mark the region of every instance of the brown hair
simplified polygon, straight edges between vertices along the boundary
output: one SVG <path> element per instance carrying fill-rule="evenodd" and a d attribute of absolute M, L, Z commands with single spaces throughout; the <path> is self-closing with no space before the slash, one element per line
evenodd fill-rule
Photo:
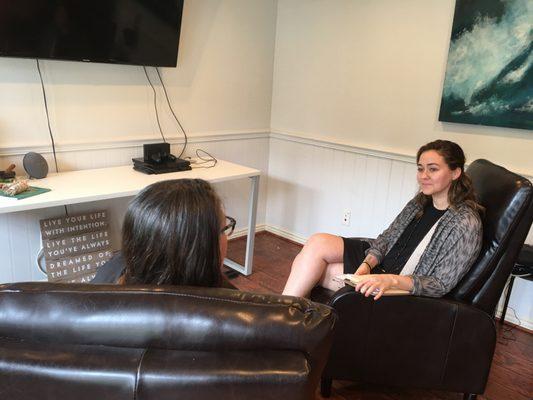
<path fill-rule="evenodd" d="M 471 179 L 465 172 L 464 167 L 466 160 L 463 150 L 458 144 L 447 140 L 437 140 L 426 144 L 419 148 L 416 158 L 416 162 L 418 163 L 422 154 L 427 151 L 433 150 L 443 157 L 445 162 L 451 170 L 461 169 L 461 173 L 459 177 L 451 182 L 450 188 L 448 192 L 448 202 L 452 208 L 457 208 L 459 205 L 464 204 L 477 211 L 480 212 L 484 209 L 477 201 L 476 196 Z M 419 192 L 415 198 L 416 202 L 423 207 L 430 201 L 431 197 Z"/>
<path fill-rule="evenodd" d="M 217 194 L 208 182 L 198 179 L 180 179 L 157 182 L 143 189 L 130 203 L 124 221 L 122 235 L 122 248 L 126 264 L 123 282 L 130 284 L 161 284 L 204 286 L 219 286 L 221 282 L 220 228 L 222 219 L 222 204 Z"/>

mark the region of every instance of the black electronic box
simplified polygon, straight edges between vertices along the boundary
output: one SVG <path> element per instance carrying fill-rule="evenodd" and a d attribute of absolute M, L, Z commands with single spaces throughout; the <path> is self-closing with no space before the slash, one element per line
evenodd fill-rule
<path fill-rule="evenodd" d="M 170 143 L 156 143 L 154 144 L 147 144 L 143 145 L 143 149 L 144 153 L 143 158 L 133 158 L 133 168 L 138 171 L 148 174 L 159 174 L 182 171 L 191 170 L 190 162 L 176 157 L 170 153 Z"/>

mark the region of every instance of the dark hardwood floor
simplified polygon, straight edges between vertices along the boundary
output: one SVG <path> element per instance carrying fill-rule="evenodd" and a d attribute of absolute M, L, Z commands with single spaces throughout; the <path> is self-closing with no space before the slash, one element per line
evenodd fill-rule
<path fill-rule="evenodd" d="M 533 334 L 515 328 L 510 331 L 511 326 L 498 324 L 498 339 L 487 387 L 483 396 L 478 396 L 478 400 L 533 400 Z M 263 293 L 280 293 L 288 276 L 293 258 L 300 252 L 300 245 L 266 232 L 262 232 L 256 235 L 253 274 L 247 277 L 240 275 L 230 281 L 241 290 Z M 438 391 L 418 390 L 410 390 L 401 388 L 359 384 L 351 382 L 334 381 L 331 400 L 357 400 L 362 399 L 371 400 L 378 399 L 389 400 L 412 399 L 458 400 L 462 398 L 462 394 Z M 231 240 L 228 251 L 229 257 L 242 263 L 244 259 L 245 245 L 245 237 Z M 317 392 L 316 399 L 323 399 Z"/>

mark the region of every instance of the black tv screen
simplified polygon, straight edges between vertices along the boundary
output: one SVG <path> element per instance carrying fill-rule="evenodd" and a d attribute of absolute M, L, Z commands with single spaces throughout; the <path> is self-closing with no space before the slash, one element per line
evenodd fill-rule
<path fill-rule="evenodd" d="M 0 56 L 67 60 L 172 67 L 176 67 L 183 5 L 183 0 L 0 0 Z"/>

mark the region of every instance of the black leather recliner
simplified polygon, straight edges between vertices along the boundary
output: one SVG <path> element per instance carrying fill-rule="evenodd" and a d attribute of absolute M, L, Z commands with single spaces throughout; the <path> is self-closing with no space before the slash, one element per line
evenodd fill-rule
<path fill-rule="evenodd" d="M 336 315 L 331 308 L 301 298 L 254 294 L 225 289 L 180 287 L 56 284 L 34 282 L 0 285 L 0 398 L 13 400 L 56 399 L 94 400 L 149 399 L 313 399 L 328 354 Z"/>
<path fill-rule="evenodd" d="M 533 189 L 530 181 L 486 160 L 477 160 L 470 165 L 467 171 L 473 181 L 480 202 L 486 209 L 483 221 L 483 246 L 475 264 L 452 292 L 440 299 L 412 296 L 384 297 L 376 302 L 347 287 L 334 292 L 316 288 L 311 295 L 314 300 L 328 303 L 337 311 L 339 318 L 329 359 L 323 374 L 321 390 L 324 396 L 330 396 L 332 378 L 420 388 L 437 389 L 465 393 L 465 398 L 474 398 L 485 390 L 496 341 L 496 330 L 494 322 L 495 309 L 531 225 L 533 217 Z"/>

